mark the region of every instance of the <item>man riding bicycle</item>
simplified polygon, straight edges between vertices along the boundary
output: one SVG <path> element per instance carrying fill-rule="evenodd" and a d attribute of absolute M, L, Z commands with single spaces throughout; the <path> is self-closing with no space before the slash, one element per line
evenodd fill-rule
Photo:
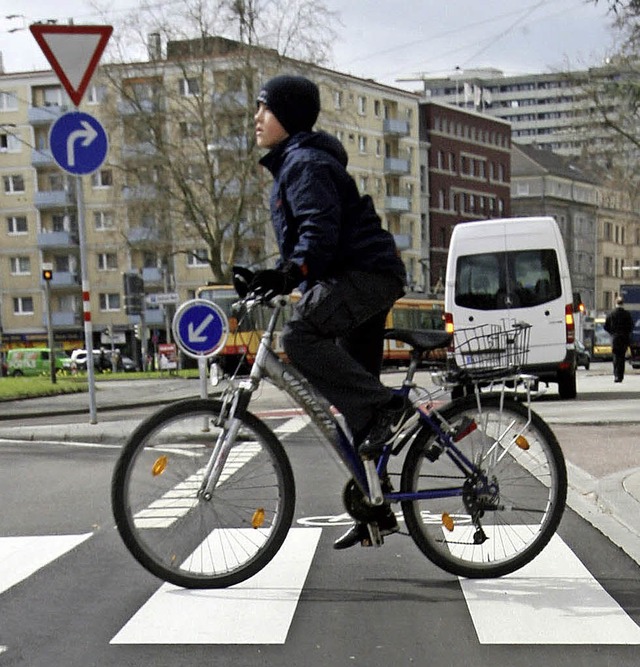
<path fill-rule="evenodd" d="M 385 319 L 390 307 L 404 292 L 406 272 L 391 234 L 383 229 L 370 197 L 361 197 L 353 179 L 346 170 L 347 154 L 340 141 L 325 133 L 312 131 L 320 110 L 319 90 L 315 83 L 303 77 L 284 75 L 269 80 L 258 94 L 255 124 L 257 145 L 270 151 L 259 162 L 270 171 L 274 179 L 270 202 L 272 220 L 281 256 L 276 268 L 257 272 L 250 286 L 252 290 L 267 297 L 289 293 L 298 286 L 303 295 L 283 330 L 282 342 L 289 359 L 307 378 L 344 416 L 360 454 L 371 458 L 379 454 L 387 441 L 412 411 L 411 405 L 393 394 L 380 380 Z M 366 524 L 358 522 L 333 545 L 343 550 L 369 538 Z M 389 504 L 379 507 L 378 527 L 383 536 L 398 531 L 397 522 Z"/>

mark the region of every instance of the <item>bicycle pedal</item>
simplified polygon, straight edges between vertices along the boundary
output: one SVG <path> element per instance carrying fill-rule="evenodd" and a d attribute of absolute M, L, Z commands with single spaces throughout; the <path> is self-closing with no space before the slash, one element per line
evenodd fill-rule
<path fill-rule="evenodd" d="M 369 547 L 373 546 L 378 547 L 382 546 L 384 543 L 384 539 L 380 531 L 379 527 L 377 523 L 368 523 L 367 527 L 369 535 L 369 539 L 366 538 L 362 540 L 361 545 L 364 546 Z"/>

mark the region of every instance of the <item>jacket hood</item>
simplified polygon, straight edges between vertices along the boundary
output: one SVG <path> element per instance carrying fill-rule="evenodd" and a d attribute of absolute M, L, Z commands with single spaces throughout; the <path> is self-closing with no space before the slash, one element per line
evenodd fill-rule
<path fill-rule="evenodd" d="M 337 160 L 345 168 L 348 162 L 348 154 L 339 140 L 323 131 L 317 132 L 307 133 L 303 132 L 293 136 L 288 146 L 292 148 L 297 147 L 311 147 L 316 149 L 325 151 Z"/>

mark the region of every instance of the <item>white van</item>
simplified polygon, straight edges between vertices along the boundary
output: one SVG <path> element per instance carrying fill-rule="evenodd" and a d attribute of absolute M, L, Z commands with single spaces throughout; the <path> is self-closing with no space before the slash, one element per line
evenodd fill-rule
<path fill-rule="evenodd" d="M 527 217 L 522 218 L 499 219 L 457 224 L 452 234 L 446 272 L 445 303 L 445 321 L 448 328 L 460 329 L 479 325 L 524 322 L 531 324 L 528 360 L 523 370 L 534 375 L 547 384 L 556 382 L 562 399 L 576 398 L 576 366 L 574 340 L 573 296 L 566 253 L 559 229 L 552 217 Z"/>

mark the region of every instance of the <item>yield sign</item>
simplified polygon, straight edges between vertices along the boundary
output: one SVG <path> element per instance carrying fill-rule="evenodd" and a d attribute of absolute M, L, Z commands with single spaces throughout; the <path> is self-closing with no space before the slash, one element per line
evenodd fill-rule
<path fill-rule="evenodd" d="M 30 30 L 75 106 L 79 105 L 113 30 L 113 26 L 101 25 L 63 25 L 35 24 L 30 26 Z"/>

